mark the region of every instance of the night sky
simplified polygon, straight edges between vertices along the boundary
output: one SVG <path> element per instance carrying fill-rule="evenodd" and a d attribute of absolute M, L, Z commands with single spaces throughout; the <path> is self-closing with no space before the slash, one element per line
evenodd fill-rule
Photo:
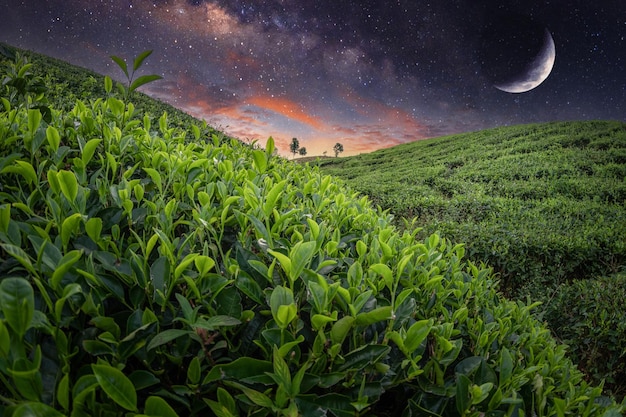
<path fill-rule="evenodd" d="M 506 125 L 557 120 L 609 119 L 626 121 L 626 2 L 621 0 L 508 0 L 496 1 L 462 0 L 359 0 L 29 0 L 0 0 L 0 41 L 53 56 L 122 80 L 124 76 L 108 56 L 116 55 L 130 60 L 142 50 L 153 49 L 141 72 L 162 74 L 164 79 L 145 86 L 142 90 L 242 139 L 257 139 L 262 143 L 272 135 L 282 155 L 288 155 L 290 138 L 297 137 L 310 155 L 333 154 L 332 145 L 341 142 L 348 156 L 419 139 Z M 508 93 L 494 88 L 494 70 L 520 72 L 512 44 L 529 42 L 520 49 L 529 51 L 537 45 L 531 26 L 543 33 L 547 29 L 554 39 L 556 59 L 550 76 L 539 86 L 525 93 Z M 527 24 L 501 23 L 521 20 Z"/>

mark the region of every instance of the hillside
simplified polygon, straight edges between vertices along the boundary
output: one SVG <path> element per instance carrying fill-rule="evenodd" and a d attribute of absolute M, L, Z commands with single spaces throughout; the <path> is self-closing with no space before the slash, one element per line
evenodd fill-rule
<path fill-rule="evenodd" d="M 507 300 L 500 295 L 493 272 L 469 259 L 463 246 L 434 234 L 420 239 L 391 225 L 390 218 L 333 176 L 324 175 L 318 168 L 295 164 L 276 156 L 272 138 L 259 150 L 220 135 L 199 120 L 170 122 L 169 113 L 154 114 L 134 105 L 105 78 L 102 95 L 80 92 L 72 105 L 58 94 L 49 100 L 45 94 L 56 89 L 46 73 L 59 74 L 53 83 L 64 83 L 54 61 L 42 59 L 37 70 L 18 56 L 0 61 L 0 271 L 0 415 L 9 417 L 40 416 L 299 416 L 480 416 L 565 415 L 618 417 L 625 407 L 603 394 L 601 385 L 588 383 L 566 354 L 566 349 L 532 313 L 537 304 Z"/>
<path fill-rule="evenodd" d="M 591 121 L 587 122 L 558 122 L 500 128 L 415 142 L 364 155 L 320 161 L 322 171 L 342 178 L 351 186 L 394 215 L 396 225 L 423 229 L 417 236 L 426 236 L 437 231 L 454 242 L 464 242 L 470 258 L 491 265 L 498 274 L 502 289 L 510 296 L 523 299 L 527 296 L 545 303 L 539 308 L 555 333 L 570 344 L 584 368 L 598 380 L 607 377 L 609 386 L 624 380 L 626 364 L 620 353 L 625 346 L 622 318 L 625 311 L 620 300 L 626 290 L 626 124 L 620 122 Z"/>
<path fill-rule="evenodd" d="M 466 242 L 469 255 L 488 263 L 497 269 L 507 287 L 519 287 L 529 278 L 535 279 L 546 278 L 540 282 L 541 286 L 596 275 L 608 275 L 623 270 L 626 262 L 626 123 L 592 121 L 588 122 L 562 122 L 501 128 L 416 142 L 354 157 L 324 160 L 320 164 L 324 172 L 343 178 L 354 189 L 367 195 L 398 218 L 416 219 L 415 226 L 423 227 L 425 235 L 438 231 L 454 241 Z M 536 268 L 532 272 L 523 268 Z"/>

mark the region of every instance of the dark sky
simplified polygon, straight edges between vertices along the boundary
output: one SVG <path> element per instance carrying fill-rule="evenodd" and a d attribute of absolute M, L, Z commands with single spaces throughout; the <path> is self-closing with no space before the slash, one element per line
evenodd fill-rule
<path fill-rule="evenodd" d="M 154 49 L 141 71 L 161 74 L 165 79 L 146 86 L 143 90 L 243 139 L 259 139 L 262 143 L 272 134 L 282 154 L 288 154 L 291 137 L 297 137 L 310 155 L 332 154 L 332 146 L 337 142 L 343 143 L 346 156 L 423 138 L 513 124 L 558 120 L 591 119 L 626 119 L 626 2 L 621 0 L 515 0 L 489 1 L 467 0 L 358 0 L 89 0 L 0 0 L 0 41 L 41 52 L 120 79 L 122 74 L 108 57 L 113 54 L 129 59 L 145 49 Z M 511 74 L 519 73 L 519 63 L 507 56 L 513 47 L 506 39 L 537 44 L 524 25 L 497 24 L 512 17 L 548 30 L 555 42 L 556 60 L 551 73 L 541 85 L 525 93 L 513 94 L 495 89 L 490 66 L 510 66 Z M 494 26 L 505 31 L 501 39 L 492 35 Z M 485 60 L 495 54 L 500 60 Z"/>

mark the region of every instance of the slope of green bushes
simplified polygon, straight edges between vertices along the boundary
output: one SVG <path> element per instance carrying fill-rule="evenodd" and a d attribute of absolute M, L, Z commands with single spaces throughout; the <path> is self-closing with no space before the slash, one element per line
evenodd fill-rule
<path fill-rule="evenodd" d="M 601 394 L 601 388 L 589 386 L 546 328 L 532 317 L 533 305 L 505 300 L 497 294 L 492 271 L 467 260 L 464 248 L 434 234 L 420 241 L 410 232 L 398 233 L 389 216 L 373 209 L 366 198 L 358 198 L 338 181 L 314 168 L 297 166 L 275 156 L 271 138 L 263 150 L 224 140 L 200 123 L 172 128 L 166 114 L 154 119 L 106 91 L 101 98 L 78 101 L 69 112 L 50 106 L 49 122 L 42 116 L 43 95 L 23 86 L 38 84 L 28 67 L 7 63 L 2 76 L 0 124 L 0 414 L 8 417 L 69 415 L 74 416 L 266 416 L 444 415 L 449 416 L 619 416 L 622 408 Z"/>
<path fill-rule="evenodd" d="M 609 322 L 590 320 L 590 315 L 598 315 L 605 305 L 599 298 L 594 311 L 579 308 L 579 299 L 568 288 L 571 281 L 579 281 L 576 287 L 581 299 L 597 290 L 596 279 L 615 276 L 626 271 L 626 123 L 592 121 L 587 122 L 560 122 L 500 128 L 417 142 L 351 158 L 331 159 L 322 162 L 322 171 L 344 178 L 350 186 L 366 195 L 396 216 L 396 222 L 414 219 L 413 227 L 422 227 L 421 237 L 437 232 L 454 242 L 465 242 L 469 258 L 487 263 L 497 272 L 503 290 L 510 296 L 523 299 L 527 296 L 545 303 L 539 310 L 549 308 L 552 312 L 567 311 L 572 315 L 563 321 L 558 313 L 543 316 L 557 335 L 573 334 L 569 326 L 592 327 L 591 332 L 603 333 L 612 332 Z M 622 332 L 613 334 L 619 340 L 616 344 L 603 337 L 599 340 L 605 360 L 581 365 L 597 383 L 606 377 L 608 388 L 622 396 L 626 390 L 623 347 L 626 343 L 626 335 Z M 578 358 L 596 357 L 591 344 L 582 339 L 567 336 Z M 616 306 L 616 317 L 626 316 L 626 306 L 622 303 Z"/>

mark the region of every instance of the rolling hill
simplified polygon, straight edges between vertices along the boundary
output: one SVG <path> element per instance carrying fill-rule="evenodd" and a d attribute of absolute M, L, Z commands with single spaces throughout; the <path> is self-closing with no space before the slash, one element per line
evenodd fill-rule
<path fill-rule="evenodd" d="M 0 62 L 0 415 L 7 416 L 113 416 L 142 415 L 162 417 L 207 415 L 357 416 L 392 415 L 475 416 L 570 415 L 616 417 L 625 410 L 596 383 L 590 383 L 567 355 L 567 349 L 534 314 L 537 303 L 507 300 L 500 294 L 492 269 L 473 261 L 465 247 L 435 233 L 418 238 L 417 231 L 395 228 L 390 217 L 337 179 L 312 166 L 295 164 L 275 155 L 273 139 L 268 139 L 264 149 L 248 146 L 142 95 L 119 93 L 112 82 L 36 55 L 4 47 Z"/>

